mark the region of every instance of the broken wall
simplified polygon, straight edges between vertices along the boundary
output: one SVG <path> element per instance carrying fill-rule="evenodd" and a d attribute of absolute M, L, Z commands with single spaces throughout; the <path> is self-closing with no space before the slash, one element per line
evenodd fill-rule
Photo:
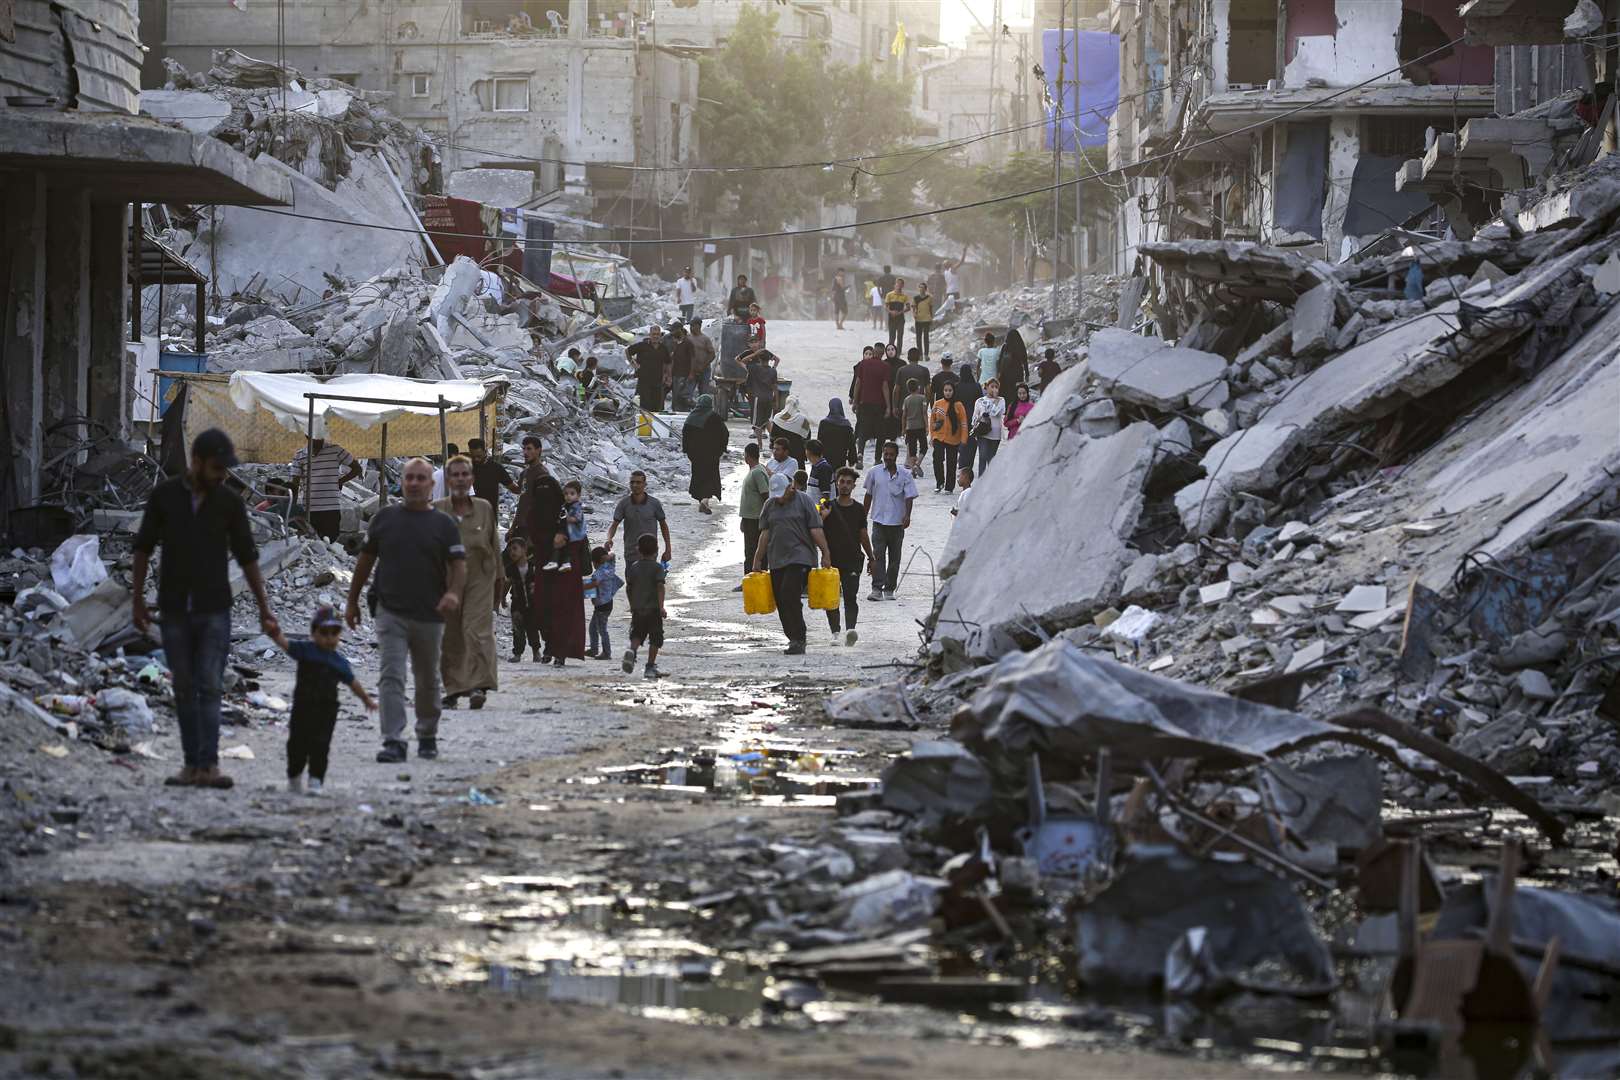
<path fill-rule="evenodd" d="M 13 44 L 0 49 L 0 115 L 6 111 L 8 97 L 53 98 L 58 107 L 88 111 L 136 113 L 142 57 L 135 0 L 76 0 L 72 6 L 39 0 L 9 0 Z"/>

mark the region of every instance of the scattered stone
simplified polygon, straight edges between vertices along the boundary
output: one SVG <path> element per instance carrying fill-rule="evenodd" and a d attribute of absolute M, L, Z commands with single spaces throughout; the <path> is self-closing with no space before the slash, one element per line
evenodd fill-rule
<path fill-rule="evenodd" d="M 1201 587 L 1199 591 L 1200 600 L 1204 605 L 1209 606 L 1221 603 L 1231 596 L 1233 584 L 1230 580 L 1226 580 Z"/>
<path fill-rule="evenodd" d="M 1537 669 L 1529 668 L 1519 672 L 1514 682 L 1525 698 L 1535 701 L 1552 701 L 1558 696 L 1547 676 Z"/>
<path fill-rule="evenodd" d="M 1387 588 L 1383 586 L 1369 585 L 1357 585 L 1334 607 L 1336 612 L 1352 614 L 1382 611 L 1387 607 Z"/>

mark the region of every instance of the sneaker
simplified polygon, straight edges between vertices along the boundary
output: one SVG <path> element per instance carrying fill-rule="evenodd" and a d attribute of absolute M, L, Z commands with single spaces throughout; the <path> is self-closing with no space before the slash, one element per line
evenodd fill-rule
<path fill-rule="evenodd" d="M 195 786 L 223 790 L 234 788 L 234 780 L 228 775 L 224 774 L 216 767 L 198 770 L 195 781 Z"/>
<path fill-rule="evenodd" d="M 623 653 L 621 664 L 622 670 L 627 674 L 633 673 L 637 656 L 636 650 L 632 649 L 628 649 Z"/>
<path fill-rule="evenodd" d="M 853 646 L 857 643 L 858 637 L 857 631 L 852 628 L 845 633 L 845 646 Z"/>
<path fill-rule="evenodd" d="M 304 790 L 304 778 L 300 775 L 298 776 L 289 776 L 287 779 L 287 790 L 292 793 L 302 793 Z M 318 781 L 312 781 L 312 783 L 318 783 Z"/>
<path fill-rule="evenodd" d="M 644 678 L 651 679 L 656 679 L 661 677 L 661 673 L 655 664 L 648 663 L 644 668 Z"/>
<path fill-rule="evenodd" d="M 561 656 L 553 657 L 554 666 L 561 667 L 566 667 L 565 658 Z"/>
<path fill-rule="evenodd" d="M 741 583 L 738 583 L 731 591 L 735 593 L 739 593 L 743 591 L 743 587 Z"/>
<path fill-rule="evenodd" d="M 519 662 L 523 659 L 521 651 L 520 651 L 513 654 L 510 659 L 510 662 L 515 663 Z"/>
<path fill-rule="evenodd" d="M 405 742 L 401 740 L 390 740 L 385 742 L 383 748 L 376 754 L 376 762 L 381 763 L 404 763 L 407 759 L 407 747 Z"/>
<path fill-rule="evenodd" d="M 588 649 L 584 653 L 584 657 L 592 659 L 596 659 L 598 656 L 598 651 L 593 647 Z"/>
<path fill-rule="evenodd" d="M 435 738 L 418 738 L 418 759 L 433 760 L 439 757 Z"/>
<path fill-rule="evenodd" d="M 883 590 L 874 588 L 871 593 L 867 596 L 868 601 L 875 602 L 880 601 L 884 599 Z"/>
<path fill-rule="evenodd" d="M 307 793 L 312 796 L 316 796 L 322 794 L 324 787 L 323 780 L 311 777 L 308 782 L 307 789 Z"/>
<path fill-rule="evenodd" d="M 485 705 L 486 699 L 486 691 L 479 690 L 472 693 L 469 699 L 470 708 L 476 710 L 480 709 Z"/>
<path fill-rule="evenodd" d="M 834 629 L 831 633 L 831 638 L 830 645 L 837 647 L 840 643 L 840 631 Z"/>
<path fill-rule="evenodd" d="M 895 591 L 891 590 L 886 590 L 883 595 L 882 599 L 888 601 L 896 601 Z"/>
<path fill-rule="evenodd" d="M 546 564 L 541 567 L 542 572 L 559 570 L 560 566 L 561 565 L 554 561 Z"/>
<path fill-rule="evenodd" d="M 537 663 L 541 661 L 541 654 L 540 649 L 536 648 L 532 650 L 532 661 Z"/>
<path fill-rule="evenodd" d="M 441 700 L 441 706 L 446 709 L 454 709 L 457 705 L 458 695 L 446 695 Z"/>
<path fill-rule="evenodd" d="M 176 787 L 185 787 L 196 786 L 198 770 L 189 766 L 185 766 L 177 773 L 168 777 L 164 781 L 165 786 Z"/>
<path fill-rule="evenodd" d="M 792 641 L 784 651 L 784 655 L 804 655 L 806 652 L 806 644 L 802 641 Z"/>

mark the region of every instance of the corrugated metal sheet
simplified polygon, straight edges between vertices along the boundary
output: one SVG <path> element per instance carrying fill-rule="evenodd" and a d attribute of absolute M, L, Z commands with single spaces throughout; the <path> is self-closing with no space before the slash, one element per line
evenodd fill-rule
<path fill-rule="evenodd" d="M 1497 47 L 1495 68 L 1496 110 L 1499 115 L 1507 116 L 1542 103 L 1569 90 L 1586 90 L 1588 75 L 1582 45 L 1517 45 Z"/>
<path fill-rule="evenodd" d="M 135 0 L 74 0 L 52 4 L 46 0 L 0 0 L 14 4 L 15 42 L 0 41 L 0 99 L 11 96 L 54 97 L 62 105 L 87 111 L 112 111 L 134 114 L 138 111 L 140 65 L 143 57 L 138 37 L 138 19 Z"/>

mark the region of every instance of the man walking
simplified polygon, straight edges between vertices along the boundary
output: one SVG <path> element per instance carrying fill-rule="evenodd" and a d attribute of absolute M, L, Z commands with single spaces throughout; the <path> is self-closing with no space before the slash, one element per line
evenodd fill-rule
<path fill-rule="evenodd" d="M 379 699 L 383 747 L 375 758 L 380 763 L 401 763 L 408 757 L 405 736 L 405 680 L 407 661 L 412 675 L 419 759 L 438 758 L 437 733 L 441 712 L 440 659 L 446 616 L 459 610 L 467 574 L 466 553 L 456 520 L 431 506 L 431 468 L 425 459 L 415 458 L 406 463 L 402 476 L 403 503 L 385 507 L 373 518 L 365 544 L 355 566 L 347 600 L 346 621 L 351 630 L 361 625 L 359 599 L 373 570 L 377 566 L 375 623 L 380 655 Z"/>
<path fill-rule="evenodd" d="M 849 289 L 844 272 L 841 268 L 834 275 L 831 290 L 831 299 L 836 330 L 845 330 L 844 323 L 848 313 L 848 295 Z"/>
<path fill-rule="evenodd" d="M 626 356 L 637 375 L 637 392 L 641 409 L 648 413 L 662 412 L 664 407 L 665 388 L 671 363 L 670 351 L 663 337 L 663 328 L 655 323 L 650 326 L 645 339 L 630 346 L 626 351 Z"/>
<path fill-rule="evenodd" d="M 216 428 L 199 433 L 192 445 L 188 472 L 161 482 L 150 493 L 134 543 L 132 620 L 137 630 L 147 634 L 152 620 L 144 598 L 150 556 L 160 544 L 163 550 L 158 593 L 161 638 L 173 682 L 174 700 L 184 759 L 180 772 L 164 781 L 169 786 L 228 789 L 234 782 L 217 768 L 222 674 L 230 650 L 232 597 L 227 556 L 236 558 L 258 606 L 262 631 L 274 638 L 281 630 L 270 608 L 245 507 L 240 498 L 222 486 L 229 468 L 238 463 L 229 436 Z"/>
<path fill-rule="evenodd" d="M 486 501 L 498 512 L 500 507 L 499 492 L 503 488 L 515 494 L 521 494 L 521 488 L 511 477 L 504 465 L 490 457 L 486 444 L 482 438 L 473 438 L 468 440 L 468 450 L 473 466 L 473 495 Z"/>
<path fill-rule="evenodd" d="M 882 266 L 882 273 L 875 279 L 875 283 L 885 296 L 895 289 L 897 279 L 890 265 L 886 264 Z"/>
<path fill-rule="evenodd" d="M 345 484 L 361 475 L 361 464 L 342 447 L 326 443 L 324 439 L 315 439 L 308 446 L 297 451 L 291 462 L 291 486 L 294 502 L 298 500 L 300 481 L 307 479 L 305 506 L 309 522 L 317 535 L 329 541 L 337 540 L 341 526 L 341 507 L 340 490 Z"/>
<path fill-rule="evenodd" d="M 906 314 L 911 308 L 910 301 L 904 291 L 905 282 L 903 278 L 896 278 L 893 287 L 884 297 L 888 320 L 888 344 L 894 346 L 897 350 L 903 347 Z"/>
<path fill-rule="evenodd" d="M 698 288 L 698 284 L 691 267 L 686 265 L 675 284 L 676 299 L 680 309 L 682 319 L 689 322 L 693 319 Z"/>
<path fill-rule="evenodd" d="M 744 456 L 748 471 L 743 482 L 739 500 L 739 514 L 744 545 L 743 575 L 748 573 L 759 545 L 760 515 L 769 496 L 769 486 L 770 474 L 760 460 L 760 446 L 750 441 L 744 448 Z M 733 591 L 742 591 L 740 583 Z"/>
<path fill-rule="evenodd" d="M 910 525 L 912 505 L 918 494 L 912 472 L 898 468 L 899 447 L 891 440 L 882 445 L 882 466 L 866 472 L 864 507 L 869 518 L 874 550 L 873 589 L 868 600 L 894 600 L 899 577 L 902 546 L 905 531 Z"/>
<path fill-rule="evenodd" d="M 648 494 L 646 474 L 639 469 L 630 474 L 630 493 L 617 502 L 605 545 L 611 551 L 614 538 L 622 523 L 626 538 L 626 566 L 641 557 L 634 546 L 641 536 L 661 533 L 663 541 L 662 562 L 670 562 L 672 555 L 671 535 L 664 509 L 658 499 Z"/>
<path fill-rule="evenodd" d="M 717 356 L 717 348 L 715 342 L 702 331 L 702 319 L 692 318 L 689 322 L 689 337 L 693 351 L 693 368 L 699 395 L 713 394 L 713 365 Z M 717 398 L 717 412 L 724 420 L 730 402 L 722 402 Z"/>
<path fill-rule="evenodd" d="M 916 339 L 916 348 L 920 351 L 922 360 L 925 364 L 929 358 L 929 347 L 935 299 L 928 284 L 924 283 L 920 287 L 918 294 L 913 299 L 914 332 Z"/>
<path fill-rule="evenodd" d="M 930 379 L 930 402 L 937 401 L 943 396 L 943 386 L 948 383 L 954 386 L 958 383 L 958 378 L 954 368 L 954 357 L 951 352 L 947 351 L 942 354 L 939 371 L 935 372 Z"/>
<path fill-rule="evenodd" d="M 888 364 L 878 355 L 872 346 L 863 349 L 862 359 L 855 367 L 848 396 L 856 408 L 855 452 L 857 465 L 864 457 L 864 448 L 868 440 L 880 443 L 884 419 L 891 414 L 891 371 Z M 874 464 L 879 455 L 874 452 Z"/>
<path fill-rule="evenodd" d="M 857 481 L 857 471 L 847 466 L 839 469 L 836 475 L 836 498 L 818 505 L 833 563 L 840 573 L 842 605 L 846 619 L 845 644 L 852 647 L 858 638 L 856 626 L 859 612 L 858 593 L 862 568 L 872 573 L 874 565 L 865 508 L 851 498 Z M 835 646 L 840 632 L 840 612 L 835 608 L 826 612 Z"/>
<path fill-rule="evenodd" d="M 820 566 L 830 569 L 832 562 L 821 519 L 808 495 L 795 489 L 788 476 L 777 474 L 770 479 L 770 500 L 763 509 L 760 519 L 761 532 L 754 560 L 756 570 L 763 571 L 769 558 L 771 581 L 780 621 L 789 643 L 785 655 L 805 654 L 807 633 L 801 597 L 819 550 Z"/>
<path fill-rule="evenodd" d="M 687 335 L 685 325 L 677 321 L 671 327 L 672 344 L 671 349 L 670 376 L 673 406 L 676 411 L 687 410 L 693 406 L 692 391 L 696 354 L 692 343 Z"/>

